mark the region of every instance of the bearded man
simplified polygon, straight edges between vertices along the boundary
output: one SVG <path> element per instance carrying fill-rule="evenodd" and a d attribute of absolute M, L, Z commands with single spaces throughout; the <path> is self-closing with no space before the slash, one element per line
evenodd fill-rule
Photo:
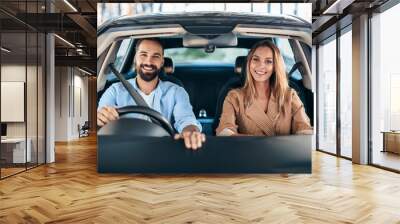
<path fill-rule="evenodd" d="M 146 38 L 137 40 L 134 61 L 137 76 L 128 81 L 144 99 L 148 106 L 162 114 L 174 127 L 179 134 L 174 135 L 174 139 L 183 139 L 185 143 L 186 148 L 195 150 L 201 147 L 205 139 L 205 135 L 201 132 L 202 128 L 200 123 L 196 119 L 190 103 L 188 94 L 185 89 L 171 82 L 160 80 L 159 76 L 164 63 L 164 49 L 159 39 L 155 38 Z M 99 102 L 97 113 L 97 125 L 102 126 L 111 121 L 119 118 L 116 108 L 132 105 L 137 105 L 128 92 L 121 83 L 115 83 L 108 88 L 102 96 Z M 138 118 L 149 119 L 145 117 L 138 115 Z"/>

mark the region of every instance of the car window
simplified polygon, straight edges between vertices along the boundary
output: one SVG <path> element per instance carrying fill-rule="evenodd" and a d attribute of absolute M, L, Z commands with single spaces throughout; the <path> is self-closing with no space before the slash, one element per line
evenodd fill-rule
<path fill-rule="evenodd" d="M 131 38 L 127 38 L 129 39 L 123 39 L 120 44 L 116 54 L 116 57 L 114 63 L 115 68 L 119 71 L 121 71 L 128 54 L 130 48 L 133 43 L 133 39 Z M 107 70 L 107 75 L 106 73 L 107 80 L 109 80 L 111 81 L 116 79 L 116 76 L 109 70 Z"/>
<path fill-rule="evenodd" d="M 120 71 L 122 67 L 124 61 L 127 55 L 129 47 L 130 47 L 133 42 L 133 39 L 131 38 L 127 39 L 123 39 L 121 44 L 117 52 L 116 57 L 114 64 L 116 68 L 116 69 Z"/>
<path fill-rule="evenodd" d="M 282 38 L 276 38 L 275 41 L 275 43 L 280 50 L 285 63 L 286 69 L 286 73 L 289 73 L 291 69 L 296 62 L 294 58 L 293 50 L 292 49 L 288 39 Z M 296 80 L 301 80 L 302 78 L 302 76 L 299 70 L 298 69 L 292 73 L 290 78 L 292 78 Z"/>
<path fill-rule="evenodd" d="M 169 57 L 173 60 L 175 64 L 182 64 L 205 63 L 230 63 L 234 64 L 237 56 L 247 56 L 249 49 L 243 48 L 217 48 L 214 52 L 210 53 L 205 53 L 204 49 L 194 48 L 171 48 L 169 49 L 165 49 L 165 57 Z"/>

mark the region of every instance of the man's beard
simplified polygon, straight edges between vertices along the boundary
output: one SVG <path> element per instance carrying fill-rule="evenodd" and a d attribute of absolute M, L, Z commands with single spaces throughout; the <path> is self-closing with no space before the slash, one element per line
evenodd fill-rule
<path fill-rule="evenodd" d="M 151 68 L 153 71 L 154 72 L 144 71 L 144 64 L 141 64 L 137 70 L 138 70 L 138 73 L 142 80 L 149 82 L 155 79 L 158 75 L 160 71 L 160 69 L 156 69 L 158 68 L 154 65 L 146 65 L 147 67 L 151 67 Z"/>

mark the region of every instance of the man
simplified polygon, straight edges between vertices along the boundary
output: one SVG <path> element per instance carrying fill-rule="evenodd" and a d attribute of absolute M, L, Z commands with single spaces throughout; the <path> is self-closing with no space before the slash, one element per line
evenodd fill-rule
<path fill-rule="evenodd" d="M 137 75 L 135 78 L 128 80 L 143 98 L 150 107 L 156 110 L 166 117 L 179 133 L 174 136 L 175 139 L 184 139 L 186 148 L 195 150 L 201 147 L 205 139 L 205 135 L 201 133 L 201 125 L 196 119 L 192 110 L 188 95 L 184 88 L 170 82 L 164 82 L 159 79 L 159 75 L 164 63 L 163 47 L 160 41 L 155 38 L 138 39 L 136 46 L 136 53 L 134 58 L 134 62 Z M 130 105 L 135 105 L 135 102 L 121 83 L 116 83 L 109 87 L 102 96 L 99 102 L 97 116 L 97 122 L 98 126 L 102 126 L 111 121 L 118 119 L 119 116 L 115 108 Z"/>

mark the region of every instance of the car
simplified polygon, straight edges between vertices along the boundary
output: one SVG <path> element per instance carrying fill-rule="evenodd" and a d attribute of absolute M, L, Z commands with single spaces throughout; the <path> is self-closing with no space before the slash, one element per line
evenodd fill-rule
<path fill-rule="evenodd" d="M 194 113 L 203 127 L 203 132 L 208 136 L 204 146 L 196 152 L 186 150 L 182 142 L 173 140 L 171 136 L 175 131 L 165 118 L 155 110 L 141 106 L 131 106 L 119 109 L 120 114 L 138 113 L 150 116 L 154 122 L 130 117 L 111 122 L 98 130 L 98 172 L 126 172 L 207 173 L 211 172 L 226 173 L 236 172 L 243 173 L 287 172 L 294 173 L 311 173 L 311 135 L 261 137 L 257 136 L 241 137 L 216 137 L 214 131 L 218 124 L 223 102 L 229 90 L 240 87 L 244 82 L 245 57 L 253 44 L 262 39 L 268 39 L 275 43 L 281 51 L 285 62 L 290 87 L 296 90 L 303 103 L 308 116 L 313 119 L 313 96 L 311 66 L 311 23 L 295 16 L 224 12 L 192 12 L 190 13 L 161 13 L 121 17 L 105 23 L 98 30 L 97 62 L 98 72 L 97 82 L 98 100 L 108 87 L 122 79 L 134 78 L 136 74 L 133 68 L 133 58 L 135 54 L 135 44 L 137 39 L 147 37 L 157 37 L 162 41 L 165 51 L 165 64 L 160 78 L 182 86 L 188 92 Z"/>

